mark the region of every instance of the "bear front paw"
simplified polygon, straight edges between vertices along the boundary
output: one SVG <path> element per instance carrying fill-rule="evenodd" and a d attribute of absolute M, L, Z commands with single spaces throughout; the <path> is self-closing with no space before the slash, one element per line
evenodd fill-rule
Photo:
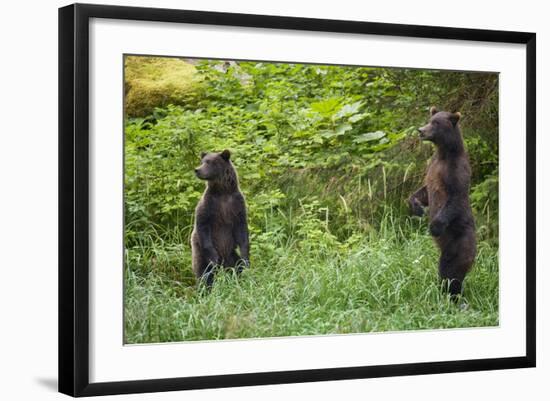
<path fill-rule="evenodd" d="M 435 237 L 438 237 L 442 235 L 444 230 L 445 230 L 445 224 L 443 221 L 439 220 L 435 220 L 430 223 L 429 228 L 431 235 Z"/>
<path fill-rule="evenodd" d="M 422 206 L 415 202 L 413 204 L 411 201 L 411 211 L 412 215 L 416 216 L 421 217 L 424 215 L 424 210 Z"/>

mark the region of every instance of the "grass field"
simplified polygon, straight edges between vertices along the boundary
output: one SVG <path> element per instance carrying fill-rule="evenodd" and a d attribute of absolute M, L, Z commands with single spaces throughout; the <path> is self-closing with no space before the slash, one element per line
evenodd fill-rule
<path fill-rule="evenodd" d="M 308 227 L 311 238 L 300 235 L 299 227 L 290 235 L 274 232 L 252 235 L 251 267 L 238 277 L 231 271 L 219 272 L 211 292 L 196 286 L 190 267 L 190 249 L 187 239 L 190 227 L 154 234 L 144 235 L 139 245 L 127 250 L 125 269 L 125 343 L 139 343 L 353 333 L 487 326 L 498 326 L 498 249 L 484 242 L 478 243 L 478 255 L 473 270 L 466 278 L 464 297 L 457 307 L 440 289 L 437 278 L 437 251 L 423 221 L 416 218 L 396 220 L 388 213 L 377 231 L 372 230 L 362 236 L 352 236 L 342 243 L 325 232 Z"/>

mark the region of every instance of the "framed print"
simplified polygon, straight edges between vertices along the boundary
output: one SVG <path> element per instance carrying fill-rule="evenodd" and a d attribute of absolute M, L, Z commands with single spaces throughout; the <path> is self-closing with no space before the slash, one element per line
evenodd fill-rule
<path fill-rule="evenodd" d="M 223 13 L 78 4 L 59 9 L 59 391 L 74 396 L 83 396 L 533 367 L 535 361 L 535 34 L 531 33 Z"/>

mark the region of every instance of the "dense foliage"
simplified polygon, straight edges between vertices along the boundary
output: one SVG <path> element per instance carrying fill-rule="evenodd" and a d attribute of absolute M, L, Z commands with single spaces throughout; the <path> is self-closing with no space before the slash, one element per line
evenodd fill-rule
<path fill-rule="evenodd" d="M 163 105 L 145 117 L 128 113 L 125 131 L 126 335 L 129 342 L 284 335 L 497 324 L 498 316 L 498 75 L 494 74 L 379 68 L 240 62 L 201 61 L 195 64 L 194 73 L 185 84 L 195 96 L 183 105 Z M 471 197 L 476 217 L 480 250 L 475 270 L 467 282 L 466 300 L 471 305 L 466 313 L 443 303 L 437 287 L 437 256 L 423 220 L 409 217 L 406 199 L 421 181 L 433 148 L 417 140 L 416 127 L 425 123 L 432 103 L 445 110 L 459 110 L 463 113 L 462 128 L 473 171 Z M 247 201 L 251 239 L 251 269 L 238 281 L 221 278 L 207 298 L 197 292 L 191 272 L 189 238 L 192 227 L 194 208 L 205 186 L 192 173 L 202 151 L 219 151 L 229 148 Z M 422 297 L 432 301 L 417 310 L 418 316 L 406 319 Z M 366 323 L 343 324 L 341 320 L 358 316 Z M 282 325 L 264 322 L 276 312 Z"/>

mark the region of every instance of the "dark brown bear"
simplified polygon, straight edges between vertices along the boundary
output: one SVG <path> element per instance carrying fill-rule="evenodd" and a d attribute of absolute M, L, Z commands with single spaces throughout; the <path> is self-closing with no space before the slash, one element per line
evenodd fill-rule
<path fill-rule="evenodd" d="M 209 288 L 213 284 L 214 268 L 219 265 L 226 267 L 237 267 L 238 273 L 249 264 L 249 246 L 246 207 L 244 198 L 239 188 L 237 174 L 230 160 L 230 153 L 227 149 L 220 153 L 202 153 L 201 158 L 202 164 L 194 170 L 197 177 L 207 181 L 206 189 L 196 208 L 194 229 L 191 236 L 192 256 L 192 268 L 197 278 L 204 281 Z M 240 255 L 235 251 L 238 246 Z"/>
<path fill-rule="evenodd" d="M 412 213 L 419 216 L 423 215 L 425 206 L 429 208 L 430 232 L 440 249 L 439 272 L 440 278 L 445 281 L 446 287 L 453 298 L 462 293 L 462 285 L 465 275 L 472 267 L 476 253 L 476 246 L 475 225 L 469 200 L 469 193 L 471 173 L 467 152 L 465 150 L 461 132 L 459 126 L 460 113 L 438 112 L 436 108 L 432 106 L 430 120 L 428 124 L 418 129 L 422 140 L 433 142 L 436 148 L 436 152 L 432 159 L 427 171 L 423 186 L 412 195 L 409 200 Z"/>

